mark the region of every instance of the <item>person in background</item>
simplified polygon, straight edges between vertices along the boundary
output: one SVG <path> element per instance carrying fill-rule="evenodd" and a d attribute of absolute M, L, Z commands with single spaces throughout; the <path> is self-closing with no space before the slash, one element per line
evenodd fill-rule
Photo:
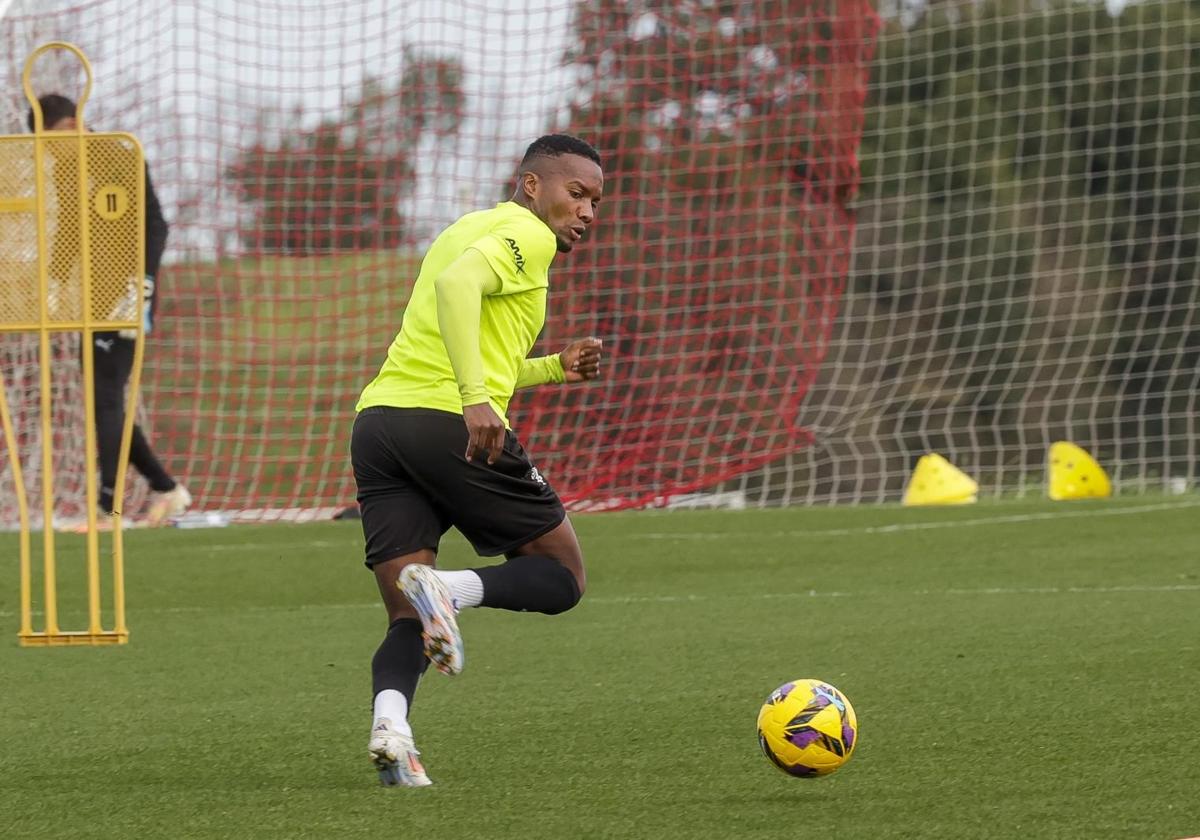
<path fill-rule="evenodd" d="M 123 331 L 94 332 L 94 372 L 95 418 L 100 475 L 99 507 L 101 513 L 111 515 L 114 508 L 114 493 L 125 415 L 125 391 L 133 367 L 136 333 Z M 144 523 L 149 526 L 161 526 L 186 511 L 193 501 L 189 491 L 168 472 L 155 454 L 140 426 L 134 424 L 129 461 L 146 479 L 153 494 Z M 157 276 L 169 229 L 153 187 L 147 165 L 145 176 L 145 290 L 144 327 L 147 334 L 152 331 L 157 299 Z M 76 104 L 69 98 L 56 94 L 39 97 L 45 131 L 74 131 L 77 126 Z M 72 270 L 78 254 L 56 252 L 51 253 L 50 271 L 57 276 L 67 276 Z M 27 125 L 34 131 L 34 113 L 30 108 Z M 111 520 L 105 515 L 99 524 L 104 528 L 111 527 Z M 62 191 L 68 187 L 56 180 L 56 188 Z"/>

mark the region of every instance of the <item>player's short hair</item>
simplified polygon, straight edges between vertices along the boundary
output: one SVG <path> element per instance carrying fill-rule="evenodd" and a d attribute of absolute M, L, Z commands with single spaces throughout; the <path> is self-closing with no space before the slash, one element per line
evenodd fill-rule
<path fill-rule="evenodd" d="M 572 154 L 587 158 L 598 165 L 602 165 L 600 156 L 596 149 L 589 143 L 575 136 L 564 134 L 549 134 L 540 137 L 529 145 L 521 162 L 522 171 L 535 159 L 539 157 L 557 157 L 567 154 Z"/>
<path fill-rule="evenodd" d="M 43 127 L 48 128 L 63 118 L 76 116 L 76 106 L 75 102 L 64 96 L 56 94 L 41 96 L 38 100 L 43 116 Z M 28 112 L 27 123 L 31 133 L 35 128 L 35 117 L 34 110 L 31 106 Z"/>

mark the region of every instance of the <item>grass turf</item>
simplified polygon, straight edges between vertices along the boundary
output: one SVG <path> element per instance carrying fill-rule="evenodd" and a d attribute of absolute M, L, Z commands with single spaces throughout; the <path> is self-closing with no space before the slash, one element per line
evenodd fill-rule
<path fill-rule="evenodd" d="M 954 509 L 853 508 L 623 514 L 575 517 L 589 561 L 590 590 L 579 609 L 557 618 L 476 610 L 463 616 L 468 670 L 453 681 L 431 671 L 422 684 L 412 720 L 435 787 L 418 791 L 379 788 L 366 759 L 370 657 L 385 625 L 371 576 L 360 566 L 360 535 L 354 522 L 128 534 L 131 645 L 113 649 L 19 649 L 16 644 L 16 538 L 0 534 L 1 614 L 10 630 L 0 650 L 4 713 L 0 718 L 0 836 L 15 838 L 244 837 L 611 838 L 1175 838 L 1200 834 L 1200 730 L 1195 721 L 1200 652 L 1200 507 L 1194 497 L 1071 504 L 1005 503 Z M 859 712 L 861 744 L 847 768 L 823 780 L 795 780 L 778 773 L 758 751 L 753 725 L 758 706 L 775 686 L 795 677 L 825 678 L 847 693 Z M 451 538 L 442 554 L 447 567 L 473 563 L 466 544 Z M 79 555 L 81 540 L 62 537 L 63 556 Z"/>

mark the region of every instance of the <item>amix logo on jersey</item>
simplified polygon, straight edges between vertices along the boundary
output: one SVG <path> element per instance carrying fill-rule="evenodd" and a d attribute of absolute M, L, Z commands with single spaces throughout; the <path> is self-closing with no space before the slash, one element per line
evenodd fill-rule
<path fill-rule="evenodd" d="M 504 238 L 514 255 L 515 264 L 518 273 L 524 273 L 524 268 L 525 262 L 518 245 L 512 238 Z"/>

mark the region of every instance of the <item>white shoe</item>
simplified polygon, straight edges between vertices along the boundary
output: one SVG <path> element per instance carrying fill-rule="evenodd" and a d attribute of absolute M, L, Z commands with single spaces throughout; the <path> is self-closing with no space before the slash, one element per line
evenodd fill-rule
<path fill-rule="evenodd" d="M 372 731 L 368 747 L 369 756 L 379 772 L 380 781 L 383 786 L 398 786 L 419 787 L 428 786 L 432 784 L 421 763 L 412 737 L 393 730 L 390 720 L 382 717 Z"/>
<path fill-rule="evenodd" d="M 181 484 L 177 484 L 172 490 L 156 494 L 144 520 L 146 527 L 157 527 L 163 525 L 170 519 L 176 518 L 183 514 L 192 504 L 192 497 L 188 490 Z"/>
<path fill-rule="evenodd" d="M 424 647 L 426 655 L 438 670 L 448 675 L 460 674 L 464 665 L 463 645 L 456 619 L 456 613 L 449 589 L 430 566 L 414 563 L 402 569 L 397 585 L 417 611 L 423 626 Z"/>

